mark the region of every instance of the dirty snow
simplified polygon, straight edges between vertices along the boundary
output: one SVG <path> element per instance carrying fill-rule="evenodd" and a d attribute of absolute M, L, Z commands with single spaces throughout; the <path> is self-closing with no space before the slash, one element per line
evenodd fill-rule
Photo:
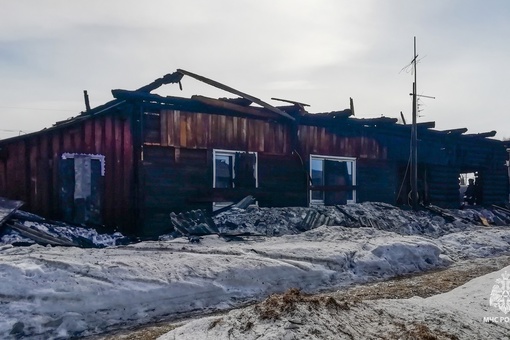
<path fill-rule="evenodd" d="M 426 298 L 390 299 L 363 301 L 336 300 L 327 296 L 304 296 L 295 291 L 291 291 L 279 296 L 272 296 L 263 302 L 256 305 L 232 311 L 225 315 L 207 317 L 192 321 L 161 336 L 159 340 L 226 339 L 262 340 L 277 339 L 397 339 L 509 339 L 510 323 L 504 313 L 489 304 L 490 289 L 505 272 L 510 272 L 510 267 L 475 279 L 449 292 Z M 487 323 L 483 318 L 494 317 L 495 322 Z"/>
<path fill-rule="evenodd" d="M 184 238 L 94 249 L 67 247 L 45 247 L 37 245 L 26 247 L 14 247 L 8 244 L 0 245 L 0 338 L 35 338 L 54 339 L 99 334 L 111 330 L 189 315 L 238 307 L 249 302 L 259 301 L 273 293 L 280 293 L 292 288 L 299 288 L 306 294 L 444 267 L 460 259 L 497 256 L 509 253 L 510 227 L 483 227 L 470 224 L 461 216 L 452 223 L 447 223 L 441 218 L 432 218 L 426 213 L 399 212 L 396 208 L 380 207 L 380 228 L 361 228 L 334 226 L 322 226 L 302 233 L 282 232 L 279 237 L 258 237 L 246 238 L 241 242 L 231 242 L 215 235 L 203 237 L 198 245 L 190 243 Z M 377 216 L 377 208 L 359 204 L 348 208 L 363 211 L 369 216 Z M 377 308 L 363 303 L 349 308 L 364 308 L 373 312 Z M 425 226 L 434 226 L 435 231 L 428 237 Z M 489 284 L 480 295 L 489 296 Z M 248 210 L 252 215 L 259 210 Z M 291 215 L 285 221 L 293 221 Z"/>

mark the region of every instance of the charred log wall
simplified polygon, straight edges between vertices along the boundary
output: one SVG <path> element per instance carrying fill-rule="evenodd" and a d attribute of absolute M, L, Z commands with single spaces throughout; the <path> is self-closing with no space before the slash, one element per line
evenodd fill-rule
<path fill-rule="evenodd" d="M 127 232 L 132 231 L 134 227 L 133 194 L 134 187 L 133 180 L 133 145 L 131 131 L 131 118 L 120 114 L 90 118 L 79 123 L 59 128 L 54 128 L 31 135 L 4 141 L 0 146 L 5 151 L 5 155 L 0 158 L 0 195 L 12 199 L 21 200 L 26 203 L 24 208 L 35 213 L 52 218 L 59 219 L 63 217 L 60 196 L 61 185 L 60 166 L 63 153 L 102 155 L 105 160 L 104 164 L 105 168 L 103 180 L 104 186 L 100 188 L 102 197 L 102 223 L 112 227 L 116 226 Z"/>
<path fill-rule="evenodd" d="M 357 202 L 364 202 L 370 201 L 377 202 L 384 202 L 390 204 L 395 204 L 396 197 L 399 183 L 396 173 L 396 166 L 386 161 L 376 160 L 360 159 L 357 164 L 358 185 L 357 194 Z"/>

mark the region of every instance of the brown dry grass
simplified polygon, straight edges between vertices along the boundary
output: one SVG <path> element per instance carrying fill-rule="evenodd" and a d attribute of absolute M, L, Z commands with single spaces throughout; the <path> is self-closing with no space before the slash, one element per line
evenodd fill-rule
<path fill-rule="evenodd" d="M 282 294 L 274 294 L 272 295 L 262 302 L 255 306 L 254 310 L 258 315 L 260 319 L 265 319 L 274 320 L 279 319 L 283 316 L 288 314 L 294 312 L 299 304 L 305 304 L 310 308 L 317 310 L 322 307 L 329 309 L 340 310 L 348 310 L 353 302 L 339 301 L 330 296 L 322 295 L 311 295 L 303 294 L 299 289 L 293 288 Z"/>

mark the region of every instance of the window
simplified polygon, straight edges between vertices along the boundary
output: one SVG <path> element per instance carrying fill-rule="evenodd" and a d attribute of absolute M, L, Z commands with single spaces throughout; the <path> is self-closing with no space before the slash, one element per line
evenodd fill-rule
<path fill-rule="evenodd" d="M 312 186 L 319 190 L 310 190 L 310 200 L 311 204 L 324 204 L 328 205 L 352 203 L 356 202 L 356 158 L 310 155 L 310 170 Z"/>
<path fill-rule="evenodd" d="M 63 153 L 59 165 L 60 199 L 61 213 L 64 220 L 80 224 L 90 223 L 95 224 L 102 224 L 101 214 L 103 189 L 103 178 L 105 174 L 105 155 L 67 153 Z"/>
<path fill-rule="evenodd" d="M 234 189 L 241 189 L 258 188 L 258 183 L 257 156 L 257 152 L 245 152 L 225 150 L 213 150 L 213 188 Z M 224 202 L 215 202 L 213 205 L 213 210 L 232 203 L 227 197 Z"/>

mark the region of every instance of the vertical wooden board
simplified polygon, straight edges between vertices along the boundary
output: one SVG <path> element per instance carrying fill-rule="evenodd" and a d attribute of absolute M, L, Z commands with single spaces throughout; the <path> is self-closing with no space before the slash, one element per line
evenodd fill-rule
<path fill-rule="evenodd" d="M 181 111 L 180 120 L 180 141 L 179 146 L 181 147 L 185 147 L 187 146 L 186 141 L 187 143 L 187 123 L 186 125 L 187 116 L 182 112 Z"/>
<path fill-rule="evenodd" d="M 248 119 L 246 118 L 240 118 L 240 136 L 241 144 L 244 150 L 248 149 L 249 145 L 247 136 L 247 132 L 248 126 L 247 128 L 248 123 Z"/>
<path fill-rule="evenodd" d="M 218 130 L 214 131 L 214 133 L 217 137 L 216 138 L 218 139 L 218 143 L 222 149 L 228 149 L 228 146 L 226 142 L 225 130 L 226 128 L 226 116 L 222 115 L 218 115 L 217 117 L 218 121 Z"/>
<path fill-rule="evenodd" d="M 49 167 L 49 159 L 50 157 L 48 145 L 50 140 L 48 134 L 42 134 L 40 141 L 40 150 L 38 164 L 38 169 L 37 174 L 39 186 L 38 199 L 38 204 L 41 210 L 44 215 L 48 215 L 50 212 L 49 202 L 51 201 L 51 197 L 49 195 L 49 186 L 51 182 L 51 170 Z"/>
<path fill-rule="evenodd" d="M 210 117 L 210 136 L 209 138 L 210 142 L 209 146 L 212 148 L 219 148 L 219 142 L 217 137 L 218 133 L 217 134 L 219 124 L 218 117 L 217 115 L 209 115 Z"/>
<path fill-rule="evenodd" d="M 124 191 L 122 175 L 123 175 L 123 155 L 123 131 L 122 122 L 117 117 L 113 118 L 114 147 L 115 151 L 114 180 L 114 185 L 113 190 L 115 206 L 114 211 L 115 221 L 118 223 L 123 223 L 125 214 L 122 204 L 124 200 Z"/>
<path fill-rule="evenodd" d="M 135 205 L 133 199 L 134 199 L 133 192 L 134 185 L 133 182 L 133 141 L 131 133 L 131 125 L 132 121 L 130 119 L 124 121 L 123 132 L 123 189 L 124 194 L 123 197 L 123 203 L 126 225 L 123 227 L 128 228 L 132 226 L 130 224 L 135 220 L 134 209 Z"/>
<path fill-rule="evenodd" d="M 257 137 L 256 135 L 257 141 L 257 151 L 260 152 L 264 152 L 265 139 L 264 138 L 264 121 L 258 120 L 257 121 Z"/>
<path fill-rule="evenodd" d="M 187 137 L 187 146 L 191 148 L 196 148 L 197 144 L 197 135 L 200 134 L 196 132 L 200 131 L 196 129 L 196 115 L 193 113 L 188 112 L 190 113 L 187 113 L 186 131 Z"/>
<path fill-rule="evenodd" d="M 204 144 L 206 148 L 211 148 L 212 146 L 211 135 L 212 137 L 211 126 L 211 119 L 212 119 L 210 114 L 202 114 L 202 116 L 204 127 L 204 131 L 205 137 L 204 135 L 205 144 Z"/>
<path fill-rule="evenodd" d="M 167 125 L 166 130 L 167 128 L 167 146 L 172 145 L 174 145 L 175 137 L 175 130 L 173 120 L 173 111 L 169 110 L 166 110 L 165 113 L 167 117 L 166 121 Z"/>
<path fill-rule="evenodd" d="M 209 137 L 211 134 L 209 120 L 211 115 L 203 113 L 200 113 L 199 115 L 203 133 L 202 145 L 200 146 L 208 149 L 210 144 Z"/>
<path fill-rule="evenodd" d="M 168 111 L 164 110 L 163 109 L 160 113 L 160 144 L 163 146 L 168 146 L 168 124 L 167 126 Z"/>
<path fill-rule="evenodd" d="M 63 148 L 62 152 L 73 152 L 72 147 L 72 141 L 71 132 L 66 132 L 61 131 L 60 133 L 62 134 L 63 142 Z"/>
<path fill-rule="evenodd" d="M 273 153 L 275 142 L 274 144 L 275 139 L 275 135 L 273 127 L 270 123 L 264 121 L 263 126 L 263 130 L 262 137 L 264 140 L 264 149 L 263 151 L 267 153 Z"/>
<path fill-rule="evenodd" d="M 171 146 L 180 147 L 180 111 L 176 110 L 174 110 L 172 115 L 173 121 L 173 138 L 174 138 L 173 142 Z"/>
<path fill-rule="evenodd" d="M 60 207 L 59 194 L 60 190 L 59 173 L 59 164 L 62 151 L 62 147 L 63 143 L 60 132 L 57 131 L 52 134 L 51 139 L 51 145 L 52 167 L 52 180 L 51 187 L 53 191 L 51 195 L 52 200 L 51 209 L 51 215 L 60 218 Z"/>
<path fill-rule="evenodd" d="M 0 160 L 0 196 L 8 196 L 7 186 L 6 184 L 7 180 L 6 177 L 7 173 L 6 168 L 7 170 L 7 164 L 6 160 Z"/>
<path fill-rule="evenodd" d="M 225 142 L 229 149 L 236 149 L 237 147 L 234 143 L 234 132 L 235 134 L 233 123 L 233 117 L 229 116 L 225 116 L 225 130 L 224 132 L 226 141 Z"/>
<path fill-rule="evenodd" d="M 195 113 L 193 118 L 195 118 L 193 131 L 196 137 L 196 147 L 199 148 L 203 148 L 206 143 L 205 141 L 206 139 L 206 134 L 203 117 L 203 114 L 199 113 Z"/>
<path fill-rule="evenodd" d="M 17 143 L 14 143 L 7 146 L 7 151 L 9 156 L 6 162 L 6 190 L 9 194 L 9 198 L 17 199 L 15 189 L 16 188 L 15 183 L 15 177 L 16 173 L 15 169 L 16 155 L 12 153 L 16 151 L 16 147 Z"/>
<path fill-rule="evenodd" d="M 286 154 L 287 152 L 287 142 L 284 128 L 283 124 L 275 124 L 276 136 L 277 143 L 276 148 L 277 153 L 282 154 Z"/>
<path fill-rule="evenodd" d="M 104 222 L 114 226 L 115 223 L 114 214 L 115 204 L 114 206 L 115 198 L 114 190 L 115 182 L 114 184 L 115 175 L 114 171 L 115 167 L 115 155 L 114 148 L 115 148 L 113 131 L 112 116 L 105 116 L 104 121 L 104 140 L 105 170 L 105 174 L 104 181 L 105 179 L 104 214 Z"/>
<path fill-rule="evenodd" d="M 319 153 L 318 152 L 317 145 L 318 145 L 317 140 L 317 127 L 313 126 L 310 126 L 308 127 L 309 131 L 309 136 L 311 151 L 315 154 Z"/>
<path fill-rule="evenodd" d="M 102 154 L 103 150 L 103 136 L 104 138 L 103 129 L 104 126 L 103 119 L 97 118 L 93 120 L 94 126 L 94 137 L 95 135 L 94 142 L 94 153 L 101 154 Z"/>
<path fill-rule="evenodd" d="M 321 127 L 319 131 L 320 131 L 320 138 L 319 136 L 320 145 L 319 143 L 320 149 L 322 154 L 326 154 L 330 152 L 330 134 L 326 133 L 326 129 L 323 127 Z"/>
<path fill-rule="evenodd" d="M 20 194 L 22 198 L 25 202 L 29 202 L 30 175 L 29 154 L 29 150 L 27 140 L 20 142 L 20 153 L 18 154 L 17 171 L 19 175 L 17 179 L 18 179 L 19 186 L 20 190 Z"/>
<path fill-rule="evenodd" d="M 83 139 L 84 143 L 84 152 L 87 153 L 94 153 L 94 138 L 95 140 L 94 132 L 95 134 L 94 127 L 94 121 L 89 119 L 84 122 L 84 135 Z"/>
<path fill-rule="evenodd" d="M 237 117 L 232 117 L 232 121 L 233 137 L 232 135 L 234 145 L 236 145 L 240 148 L 241 144 L 239 138 L 239 118 Z"/>
<path fill-rule="evenodd" d="M 256 125 L 255 125 L 253 120 L 249 119 L 247 122 L 247 132 L 248 148 L 246 148 L 250 151 L 256 151 L 257 144 L 256 135 Z"/>
<path fill-rule="evenodd" d="M 25 202 L 28 208 L 34 211 L 39 212 L 37 209 L 37 189 L 38 184 L 37 177 L 37 170 L 38 142 L 39 138 L 36 136 L 25 140 L 26 151 L 28 157 L 26 166 L 28 173 L 26 179 L 27 179 L 27 183 L 26 181 L 28 192 L 28 196 Z"/>

